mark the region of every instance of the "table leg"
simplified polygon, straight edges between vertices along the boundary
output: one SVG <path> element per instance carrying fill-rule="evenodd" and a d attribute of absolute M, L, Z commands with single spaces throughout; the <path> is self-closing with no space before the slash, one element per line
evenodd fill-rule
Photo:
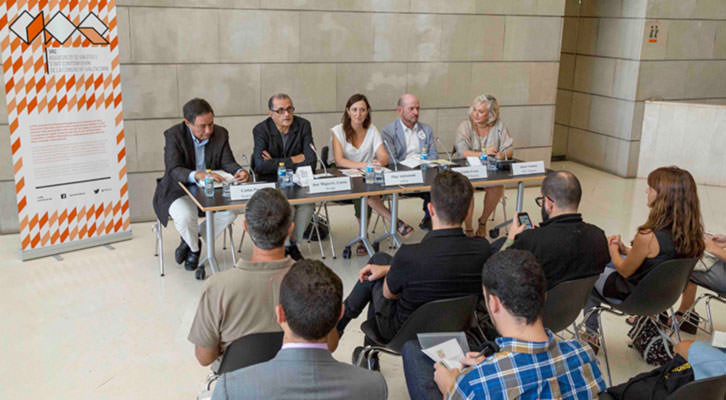
<path fill-rule="evenodd" d="M 393 193 L 391 201 L 391 213 L 390 230 L 378 238 L 373 242 L 374 246 L 390 236 L 399 249 L 401 245 L 401 240 L 398 234 L 397 227 L 398 215 L 398 193 Z"/>
<path fill-rule="evenodd" d="M 214 211 L 205 211 L 206 219 L 206 234 L 207 260 L 209 262 L 210 268 L 211 273 L 214 274 L 218 271 L 218 267 L 215 255 L 214 232 Z"/>
<path fill-rule="evenodd" d="M 345 247 L 349 247 L 356 243 L 360 241 L 365 247 L 370 257 L 372 257 L 374 253 L 371 245 L 367 237 L 367 197 L 361 197 L 361 208 L 360 225 L 359 236 L 350 241 Z"/>
<path fill-rule="evenodd" d="M 524 184 L 522 181 L 518 182 L 518 186 L 516 202 L 516 213 L 518 213 L 522 211 L 522 206 L 524 190 Z"/>

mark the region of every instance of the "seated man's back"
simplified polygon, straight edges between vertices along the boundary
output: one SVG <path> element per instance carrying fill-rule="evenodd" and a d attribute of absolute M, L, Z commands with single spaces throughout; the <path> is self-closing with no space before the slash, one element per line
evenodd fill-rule
<path fill-rule="evenodd" d="M 431 301 L 456 297 L 481 294 L 481 268 L 490 255 L 489 242 L 484 238 L 468 238 L 460 227 L 451 229 L 435 229 L 428 233 L 420 243 L 403 245 L 394 257 L 387 278 L 388 287 L 392 293 L 400 296 L 397 302 L 396 317 L 399 324 L 403 324 L 414 311 L 422 305 Z"/>

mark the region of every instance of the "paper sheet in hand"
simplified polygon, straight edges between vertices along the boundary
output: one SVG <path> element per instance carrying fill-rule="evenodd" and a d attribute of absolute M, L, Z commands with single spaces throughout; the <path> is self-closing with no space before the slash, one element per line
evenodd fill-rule
<path fill-rule="evenodd" d="M 234 176 L 225 171 L 221 170 L 213 170 L 212 172 L 217 174 L 221 176 L 226 182 L 230 182 L 230 183 L 234 181 Z M 222 182 L 215 182 L 213 187 L 217 188 L 222 187 Z M 204 181 L 203 179 L 200 181 L 196 182 L 198 186 L 203 188 L 204 186 Z"/>
<path fill-rule="evenodd" d="M 452 338 L 440 344 L 422 350 L 425 354 L 435 362 L 440 362 L 449 369 L 462 369 L 462 365 L 459 360 L 465 357 L 465 355 L 461 347 L 456 339 Z"/>

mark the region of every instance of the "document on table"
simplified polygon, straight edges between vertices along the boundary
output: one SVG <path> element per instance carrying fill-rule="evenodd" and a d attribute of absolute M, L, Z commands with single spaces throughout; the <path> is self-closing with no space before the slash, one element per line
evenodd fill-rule
<path fill-rule="evenodd" d="M 364 174 L 358 169 L 341 169 L 340 171 L 343 175 L 352 177 L 361 176 Z"/>
<path fill-rule="evenodd" d="M 424 354 L 425 354 L 435 362 L 440 362 L 449 369 L 462 369 L 463 366 L 460 361 L 465 355 L 461 347 L 456 339 L 453 338 L 442 343 L 422 350 Z"/>
<path fill-rule="evenodd" d="M 419 159 L 415 158 L 408 158 L 398 163 L 412 169 L 417 167 L 423 163 L 423 161 Z"/>
<path fill-rule="evenodd" d="M 221 176 L 226 182 L 230 182 L 230 183 L 234 181 L 234 176 L 225 171 L 221 170 L 215 170 L 211 171 Z M 204 181 L 203 179 L 196 182 L 198 186 L 203 188 L 204 186 Z M 217 188 L 222 187 L 222 182 L 215 182 L 213 187 Z"/>

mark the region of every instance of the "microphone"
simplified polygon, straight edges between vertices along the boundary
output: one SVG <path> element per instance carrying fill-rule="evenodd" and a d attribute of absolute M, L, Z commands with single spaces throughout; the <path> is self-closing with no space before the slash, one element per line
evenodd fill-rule
<path fill-rule="evenodd" d="M 442 144 L 439 137 L 435 137 L 437 138 L 435 139 L 440 148 L 443 148 Z M 451 157 L 451 152 L 449 152 L 447 151 L 448 158 L 450 163 L 453 164 Z"/>
<path fill-rule="evenodd" d="M 327 170 L 325 164 L 325 163 L 321 158 L 320 154 L 317 151 L 313 143 L 310 143 L 310 147 L 314 152 L 323 169 L 324 173 L 323 177 L 324 176 L 328 176 Z"/>
<path fill-rule="evenodd" d="M 389 146 L 388 141 L 385 139 L 383 139 L 384 146 L 390 158 L 393 160 L 395 171 L 398 171 L 398 164 L 394 154 L 391 150 Z"/>
<path fill-rule="evenodd" d="M 242 160 L 245 166 L 248 166 L 251 173 L 253 179 L 253 183 L 257 182 L 256 181 L 256 176 L 254 171 L 251 167 L 251 163 L 249 161 L 246 155 L 243 154 L 242 156 Z"/>

